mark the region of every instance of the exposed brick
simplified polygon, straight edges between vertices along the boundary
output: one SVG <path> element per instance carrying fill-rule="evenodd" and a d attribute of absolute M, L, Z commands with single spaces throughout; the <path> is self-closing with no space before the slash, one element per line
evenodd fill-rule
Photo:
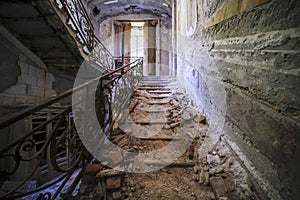
<path fill-rule="evenodd" d="M 43 97 L 44 95 L 44 89 L 39 87 L 33 86 L 28 86 L 28 92 L 27 94 L 31 96 L 38 96 Z"/>
<path fill-rule="evenodd" d="M 106 188 L 109 189 L 117 189 L 121 187 L 121 176 L 110 176 L 106 178 Z"/>
<path fill-rule="evenodd" d="M 27 74 L 21 74 L 18 78 L 18 82 L 22 84 L 30 85 L 35 86 L 37 85 L 37 78 L 34 76 L 30 76 Z"/>
<path fill-rule="evenodd" d="M 27 64 L 22 62 L 18 62 L 19 66 L 21 70 L 21 73 L 24 74 L 28 74 L 29 72 L 29 65 L 27 65 Z"/>
<path fill-rule="evenodd" d="M 37 87 L 41 87 L 44 88 L 46 86 L 46 82 L 44 78 L 38 78 L 37 81 Z"/>
<path fill-rule="evenodd" d="M 13 105 L 15 102 L 15 95 L 11 94 L 6 94 L 0 93 L 0 100 L 1 98 L 0 104 L 3 105 Z"/>
<path fill-rule="evenodd" d="M 38 102 L 37 97 L 30 96 L 26 96 L 16 95 L 15 98 L 15 104 L 36 104 Z"/>
<path fill-rule="evenodd" d="M 19 84 L 12 86 L 9 88 L 3 91 L 3 93 L 10 94 L 20 95 L 24 95 L 25 97 L 27 90 L 27 86 L 23 84 Z"/>
<path fill-rule="evenodd" d="M 94 175 L 95 175 L 100 171 L 101 167 L 101 165 L 99 164 L 88 164 L 85 169 L 85 174 Z"/>

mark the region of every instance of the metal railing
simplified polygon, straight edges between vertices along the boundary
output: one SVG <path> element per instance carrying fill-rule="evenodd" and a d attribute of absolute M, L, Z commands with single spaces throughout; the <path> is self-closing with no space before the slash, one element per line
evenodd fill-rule
<path fill-rule="evenodd" d="M 89 58 L 102 67 L 108 71 L 115 69 L 114 60 L 112 55 L 109 51 L 94 34 L 94 27 L 84 6 L 81 0 L 50 0 L 63 14 L 67 14 L 67 20 L 65 23 L 69 25 L 76 33 L 76 38 L 83 46 L 82 48 L 84 53 L 91 57 Z"/>
<path fill-rule="evenodd" d="M 113 104 L 122 107 L 122 103 L 132 95 L 127 92 L 136 86 L 142 75 L 143 58 L 140 58 L 130 63 L 84 83 L 76 87 L 54 97 L 34 107 L 26 109 L 9 117 L 0 121 L 0 131 L 1 137 L 10 139 L 5 146 L 0 148 L 0 162 L 1 166 L 0 179 L 0 183 L 11 182 L 17 183 L 15 187 L 7 189 L 4 193 L 0 193 L 0 199 L 15 199 L 38 193 L 50 187 L 59 182 L 61 183 L 57 190 L 52 194 L 48 192 L 39 194 L 38 199 L 56 199 L 72 176 L 80 169 L 80 171 L 72 183 L 67 190 L 66 194 L 71 195 L 84 172 L 85 165 L 91 161 L 92 157 L 86 150 L 79 138 L 75 124 L 81 121 L 91 121 L 88 115 L 84 113 L 79 114 L 75 112 L 82 112 L 71 107 L 63 103 L 65 99 L 76 93 L 76 98 L 80 99 L 76 104 L 86 104 L 85 99 L 88 99 L 87 91 L 90 85 L 97 83 L 96 99 L 97 111 L 97 119 L 104 131 L 103 138 L 107 137 L 112 130 L 116 119 L 122 114 L 122 109 L 116 109 L 118 112 L 112 112 Z M 29 190 L 24 189 L 28 182 L 37 181 L 39 186 Z M 88 124 L 83 124 L 85 128 L 90 128 Z M 59 176 L 56 180 L 52 180 L 55 176 Z"/>

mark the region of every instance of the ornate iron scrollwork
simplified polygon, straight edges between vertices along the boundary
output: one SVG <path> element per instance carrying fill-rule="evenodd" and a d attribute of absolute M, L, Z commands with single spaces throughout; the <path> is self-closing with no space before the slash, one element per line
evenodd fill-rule
<path fill-rule="evenodd" d="M 59 9 L 64 10 L 67 14 L 69 20 L 68 25 L 69 23 L 73 30 L 77 32 L 77 39 L 83 46 L 83 51 L 90 56 L 91 60 L 92 60 L 107 71 L 110 71 L 114 69 L 114 58 L 110 52 L 101 42 L 94 34 L 94 28 L 92 23 L 87 13 L 83 4 L 80 0 L 56 0 L 56 5 Z"/>
<path fill-rule="evenodd" d="M 22 120 L 19 116 L 13 116 L 13 118 L 0 123 L 1 128 L 0 131 L 4 130 L 3 134 L 10 134 L 5 127 L 16 124 L 23 120 L 28 121 L 32 120 L 35 115 L 39 121 L 38 125 L 14 138 L 11 142 L 4 147 L 0 149 L 0 164 L 9 162 L 9 169 L 1 168 L 0 181 L 9 181 L 23 166 L 28 165 L 26 172 L 27 172 L 16 187 L 7 191 L 4 195 L 0 196 L 1 199 L 12 199 L 21 198 L 28 195 L 39 192 L 61 181 L 62 185 L 55 194 L 45 193 L 38 195 L 37 199 L 53 199 L 57 196 L 76 169 L 82 168 L 93 158 L 85 149 L 77 133 L 76 128 L 85 128 L 90 126 L 86 122 L 90 121 L 83 111 L 61 106 L 57 107 L 52 105 L 63 101 L 74 92 L 89 86 L 87 83 L 64 93 L 27 111 L 27 114 L 21 113 L 20 116 L 25 116 Z M 143 62 L 142 58 L 129 64 L 91 81 L 90 84 L 96 81 L 100 81 L 99 88 L 96 94 L 96 100 L 99 106 L 97 109 L 99 111 L 98 120 L 101 126 L 105 129 L 104 133 L 108 136 L 113 128 L 115 121 L 122 113 L 124 102 L 130 98 L 131 93 L 142 76 L 142 66 Z M 33 178 L 36 179 L 36 175 L 41 173 L 45 160 L 47 166 L 57 173 L 61 174 L 60 178 L 30 191 L 18 192 L 22 187 Z M 35 137 L 42 132 L 42 137 Z M 97 132 L 97 130 L 88 130 L 91 132 Z M 66 159 L 63 165 L 60 161 Z M 83 95 L 81 103 L 85 97 Z M 75 120 L 77 125 L 75 129 Z"/>
<path fill-rule="evenodd" d="M 40 169 L 42 161 L 49 156 L 50 158 L 50 163 L 53 169 L 58 172 L 69 172 L 78 168 L 81 162 L 85 152 L 83 147 L 80 141 L 74 126 L 72 126 L 73 119 L 68 116 L 71 111 L 70 108 L 66 108 L 51 118 L 46 121 L 41 122 L 39 125 L 28 133 L 15 140 L 0 150 L 0 161 L 6 163 L 9 156 L 14 163 L 12 169 L 8 171 L 2 171 L 1 175 L 1 180 L 3 181 L 7 180 L 25 165 L 29 164 L 31 166 L 28 170 L 23 179 L 17 186 L 9 191 L 3 196 L 0 197 L 2 199 L 14 199 L 19 197 L 25 196 L 31 192 L 26 191 L 21 194 L 18 192 L 28 181 L 32 180 Z M 43 129 L 51 125 L 52 129 L 44 140 L 37 141 L 34 137 L 34 135 Z M 57 155 L 64 151 L 68 153 L 68 155 L 63 155 L 67 158 L 67 163 L 64 168 L 57 161 Z M 51 193 L 47 193 L 39 196 L 38 199 L 51 199 Z M 58 133 L 62 126 L 66 128 L 62 133 Z M 53 113 L 58 112 L 53 109 Z M 42 147 L 38 145 L 42 143 Z M 48 186 L 52 186 L 51 182 Z"/>

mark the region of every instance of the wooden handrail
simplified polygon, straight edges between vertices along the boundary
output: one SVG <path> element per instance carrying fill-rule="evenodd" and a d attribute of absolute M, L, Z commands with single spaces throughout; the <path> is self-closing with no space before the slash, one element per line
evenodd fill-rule
<path fill-rule="evenodd" d="M 74 92 L 79 90 L 95 82 L 110 76 L 116 73 L 117 72 L 122 71 L 126 68 L 135 63 L 140 62 L 143 60 L 141 58 L 132 62 L 121 67 L 111 71 L 105 74 L 91 80 L 81 85 L 74 88 L 68 90 L 54 97 L 52 97 L 36 106 L 29 108 L 23 110 L 17 113 L 13 114 L 8 117 L 8 119 L 0 120 L 0 129 L 2 129 L 16 122 L 29 116 L 34 113 L 47 107 L 69 96 Z M 136 65 L 128 69 L 125 70 L 128 71 L 136 67 Z"/>

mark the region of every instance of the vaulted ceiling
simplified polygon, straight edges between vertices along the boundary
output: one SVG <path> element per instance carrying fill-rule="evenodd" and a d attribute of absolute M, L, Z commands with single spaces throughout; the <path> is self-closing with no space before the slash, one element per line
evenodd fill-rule
<path fill-rule="evenodd" d="M 101 21 L 107 18 L 112 17 L 119 15 L 134 14 L 151 14 L 159 17 L 168 18 L 172 18 L 172 8 L 173 0 L 85 0 L 86 3 L 89 9 L 91 9 L 94 15 L 97 19 Z"/>

